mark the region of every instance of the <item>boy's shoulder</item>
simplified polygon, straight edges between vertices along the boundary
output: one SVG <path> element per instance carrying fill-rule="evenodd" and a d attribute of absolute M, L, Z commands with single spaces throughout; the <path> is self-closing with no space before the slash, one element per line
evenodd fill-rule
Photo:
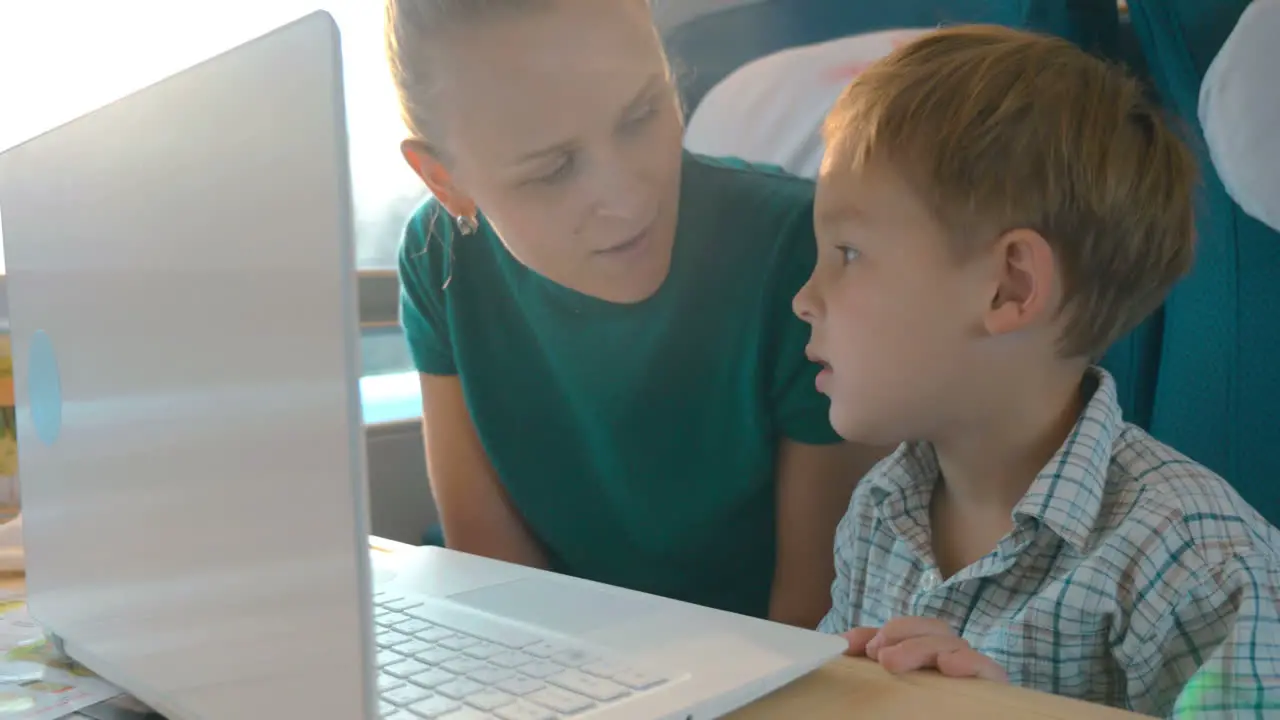
<path fill-rule="evenodd" d="M 1109 466 L 1105 500 L 1106 509 L 1097 528 L 1100 542 L 1118 534 L 1125 542 L 1142 540 L 1149 545 L 1180 549 L 1193 562 L 1215 567 L 1235 556 L 1259 556 L 1280 564 L 1280 533 L 1223 478 L 1208 468 L 1158 440 L 1139 427 L 1126 423 L 1117 436 Z"/>
<path fill-rule="evenodd" d="M 1111 377 L 1099 368 L 1090 372 L 1096 386 L 1071 436 L 1032 484 L 1013 512 L 1016 522 L 1032 521 L 1061 537 L 1080 558 L 1109 555 L 1135 562 L 1170 561 L 1205 570 L 1220 568 L 1234 559 L 1247 558 L 1280 567 L 1280 534 L 1219 475 L 1123 419 Z M 856 488 L 848 510 L 850 528 L 864 527 L 927 507 L 939 469 L 932 447 L 925 443 L 905 443 L 869 471 Z"/>

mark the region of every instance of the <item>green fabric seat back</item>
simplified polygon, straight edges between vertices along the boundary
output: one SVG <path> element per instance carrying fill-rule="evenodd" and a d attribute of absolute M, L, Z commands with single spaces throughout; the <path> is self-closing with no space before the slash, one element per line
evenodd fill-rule
<path fill-rule="evenodd" d="M 1197 118 L 1198 94 L 1205 73 L 1249 0 L 1130 0 L 1131 22 L 1145 52 L 1151 77 L 1165 104 L 1178 113 L 1197 152 L 1202 172 L 1197 224 L 1197 257 L 1192 273 L 1174 289 L 1166 303 L 1160 366 L 1150 424 L 1153 434 L 1222 475 L 1273 524 L 1280 524 L 1280 421 L 1276 420 L 1280 405 L 1280 235 L 1243 212 L 1228 195 L 1209 160 Z"/>

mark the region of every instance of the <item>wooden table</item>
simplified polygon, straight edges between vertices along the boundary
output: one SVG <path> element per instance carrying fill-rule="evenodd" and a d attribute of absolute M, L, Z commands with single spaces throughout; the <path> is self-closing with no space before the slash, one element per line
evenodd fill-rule
<path fill-rule="evenodd" d="M 734 720 L 811 720 L 865 718 L 880 720 L 919 720 L 923 718 L 942 718 L 949 720 L 1035 720 L 1047 718 L 1066 720 L 1131 720 L 1142 716 L 1105 707 L 985 681 L 948 679 L 933 673 L 917 673 L 894 677 L 874 663 L 863 659 L 841 658 L 730 716 Z M 411 546 L 372 537 L 371 546 L 374 551 L 392 554 Z"/>

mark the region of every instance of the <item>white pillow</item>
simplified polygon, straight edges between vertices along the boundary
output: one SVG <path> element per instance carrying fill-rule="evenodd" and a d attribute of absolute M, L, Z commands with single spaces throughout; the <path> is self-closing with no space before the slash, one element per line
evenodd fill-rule
<path fill-rule="evenodd" d="M 690 117 L 684 145 L 691 151 L 707 155 L 736 157 L 745 160 L 777 165 L 794 174 L 812 178 L 817 176 L 824 149 L 820 133 L 824 120 L 841 93 L 863 68 L 929 29 L 896 29 L 846 37 L 821 43 L 791 48 L 758 59 L 737 69 L 712 88 Z"/>
<path fill-rule="evenodd" d="M 1275 229 L 1280 230 L 1280 79 L 1280 0 L 1254 0 L 1245 10 L 1235 28 L 1210 66 L 1200 90 L 1199 115 L 1213 163 L 1228 192 L 1244 211 Z"/>

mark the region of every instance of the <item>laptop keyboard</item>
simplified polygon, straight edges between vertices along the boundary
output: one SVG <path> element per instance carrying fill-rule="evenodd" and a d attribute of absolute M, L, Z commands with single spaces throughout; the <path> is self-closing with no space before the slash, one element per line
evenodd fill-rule
<path fill-rule="evenodd" d="M 558 637 L 542 636 L 521 627 L 443 606 L 386 593 L 374 595 L 380 709 L 384 720 L 555 720 L 594 711 L 660 688 L 669 678 L 650 669 L 639 669 Z"/>

